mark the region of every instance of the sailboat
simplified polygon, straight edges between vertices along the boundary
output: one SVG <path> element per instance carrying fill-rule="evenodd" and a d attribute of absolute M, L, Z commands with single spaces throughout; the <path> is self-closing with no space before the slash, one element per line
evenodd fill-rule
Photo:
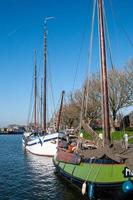
<path fill-rule="evenodd" d="M 99 36 L 101 64 L 101 81 L 102 87 L 101 91 L 102 95 L 103 122 L 103 143 L 97 141 L 97 146 L 94 148 L 90 148 L 86 149 L 78 147 L 77 151 L 73 153 L 63 149 L 59 149 L 53 159 L 56 171 L 59 175 L 68 181 L 82 192 L 83 195 L 87 197 L 87 199 L 98 199 L 103 197 L 107 197 L 104 199 L 132 199 L 133 195 L 133 146 L 128 147 L 128 149 L 122 146 L 120 142 L 116 143 L 111 143 L 110 128 L 109 112 L 108 91 L 107 72 L 106 59 L 105 36 L 104 22 L 103 5 L 103 0 L 97 0 L 98 9 L 99 25 Z M 93 135 L 93 130 L 88 125 L 88 129 Z M 84 122 L 83 126 L 87 126 Z"/>
<path fill-rule="evenodd" d="M 54 156 L 57 150 L 58 145 L 60 141 L 61 140 L 65 140 L 65 133 L 59 131 L 60 121 L 61 111 L 63 103 L 64 91 L 62 92 L 61 105 L 58 123 L 57 130 L 52 133 L 48 134 L 46 128 L 47 130 L 46 123 L 46 108 L 47 104 L 46 99 L 47 77 L 47 20 L 51 19 L 51 17 L 47 18 L 45 18 L 45 23 L 44 42 L 44 92 L 43 111 L 43 130 L 39 130 L 37 126 L 37 121 L 36 117 L 37 109 L 37 105 L 36 99 L 37 93 L 36 78 L 37 80 L 36 64 L 36 60 L 35 58 L 34 77 L 34 126 L 33 130 L 28 132 L 24 132 L 22 139 L 22 142 L 25 149 L 31 153 L 36 155 L 47 156 Z"/>

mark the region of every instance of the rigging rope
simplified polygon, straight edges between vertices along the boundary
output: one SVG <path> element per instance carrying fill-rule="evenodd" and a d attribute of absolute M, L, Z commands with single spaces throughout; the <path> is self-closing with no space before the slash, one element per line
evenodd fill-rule
<path fill-rule="evenodd" d="M 84 45 L 85 37 L 86 29 L 87 25 L 85 25 L 85 29 L 84 29 L 82 34 L 81 45 L 79 51 L 77 62 L 76 67 L 74 78 L 72 89 L 72 94 L 74 92 L 76 80 L 79 66 L 81 55 L 82 50 Z"/>
<path fill-rule="evenodd" d="M 112 12 L 113 15 L 117 25 L 120 25 L 120 27 L 124 34 L 127 40 L 132 47 L 133 47 L 133 42 L 130 37 L 125 28 L 124 29 L 124 25 L 121 23 L 119 23 L 120 19 L 119 21 L 118 15 L 116 15 L 116 13 L 114 11 L 112 1 L 111 0 L 109 1 Z"/>
<path fill-rule="evenodd" d="M 32 82 L 31 93 L 30 97 L 29 108 L 28 114 L 27 125 L 28 125 L 30 121 L 30 117 L 32 108 L 32 104 L 33 94 L 33 87 L 34 83 L 34 79 L 33 77 Z"/>
<path fill-rule="evenodd" d="M 49 58 L 48 60 L 48 64 L 49 68 L 47 69 L 49 69 L 48 74 L 49 72 L 49 77 L 48 81 L 49 79 L 49 84 L 51 92 L 51 101 L 53 105 L 53 112 L 52 113 L 56 112 L 55 111 L 55 103 L 53 89 L 52 79 L 51 76 L 52 78 L 51 71 L 51 67 L 50 60 Z M 47 52 L 48 56 L 48 59 L 49 57 L 49 52 Z"/>
<path fill-rule="evenodd" d="M 92 54 L 92 50 L 93 36 L 94 24 L 95 14 L 96 4 L 96 0 L 94 0 L 93 7 L 92 22 L 91 27 L 90 42 L 89 57 L 89 63 L 87 76 L 88 76 L 88 74 L 90 70 L 89 69 L 90 69 Z M 82 89 L 82 101 L 81 106 L 80 117 L 79 130 L 79 134 L 81 131 L 81 127 L 83 116 L 84 105 L 84 101 L 86 89 L 84 86 Z M 87 114 L 87 110 L 88 96 L 88 91 L 87 92 L 86 102 L 85 113 L 85 118 Z M 89 83 L 89 79 L 88 77 L 87 77 L 88 79 L 87 79 Z M 87 91 L 88 89 L 88 88 L 87 86 Z M 89 85 L 88 83 L 86 84 Z M 78 147 L 78 142 L 77 145 Z"/>
<path fill-rule="evenodd" d="M 89 87 L 89 77 L 91 64 L 92 58 L 92 54 L 93 40 L 94 25 L 95 16 L 96 4 L 96 0 L 94 0 L 93 8 L 92 21 L 91 28 L 90 41 L 89 54 L 88 52 L 89 57 L 88 60 L 89 60 L 88 64 L 87 77 L 87 84 L 86 93 L 86 97 L 85 112 L 85 118 L 87 115 L 88 101 Z"/>
<path fill-rule="evenodd" d="M 62 97 L 60 97 L 57 103 L 57 105 L 54 112 L 52 114 L 51 121 L 54 123 L 52 124 L 56 123 L 56 117 L 55 119 L 58 109 L 59 111 L 59 105 L 61 98 Z"/>
<path fill-rule="evenodd" d="M 110 59 L 112 70 L 114 70 L 113 58 L 112 54 L 113 56 L 112 52 L 112 48 L 111 45 L 109 32 L 107 20 L 105 9 L 104 2 L 103 3 L 103 7 L 104 17 L 105 21 L 104 19 L 105 23 L 105 27 L 106 35 L 105 33 L 106 40 L 108 43 L 109 49 L 109 53 Z"/>
<path fill-rule="evenodd" d="M 80 135 L 82 122 L 83 117 L 83 113 L 84 103 L 85 89 L 85 87 L 83 87 L 82 90 L 82 99 L 81 103 L 82 101 L 81 105 L 80 118 L 79 129 L 79 133 Z M 77 148 L 79 145 L 77 141 L 77 143 Z"/>
<path fill-rule="evenodd" d="M 74 79 L 72 89 L 72 94 L 74 91 L 76 80 L 77 74 L 78 72 L 79 64 L 81 56 L 81 53 L 83 48 L 85 37 L 85 31 L 84 31 L 82 40 L 81 45 L 79 52 L 79 54 L 77 62 L 77 66 L 76 67 Z"/>

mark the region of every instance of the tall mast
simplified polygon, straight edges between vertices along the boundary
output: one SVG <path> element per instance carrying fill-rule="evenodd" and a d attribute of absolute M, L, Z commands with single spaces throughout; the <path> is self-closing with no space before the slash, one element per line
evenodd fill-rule
<path fill-rule="evenodd" d="M 62 91 L 61 102 L 59 112 L 57 124 L 57 132 L 59 132 L 59 128 L 61 119 L 61 114 L 63 106 L 63 102 L 65 91 Z"/>
<path fill-rule="evenodd" d="M 42 112 L 43 106 L 42 108 L 43 102 L 43 97 L 42 99 L 43 92 L 42 91 L 43 85 L 42 87 L 43 83 L 43 78 L 41 78 L 41 94 L 40 105 L 41 103 L 40 112 L 40 127 L 43 128 L 42 123 Z"/>
<path fill-rule="evenodd" d="M 46 131 L 46 93 L 47 81 L 46 77 L 47 78 L 46 74 L 47 72 L 47 29 L 46 24 L 45 22 L 45 26 L 44 39 L 44 100 L 43 104 L 44 102 L 43 106 L 44 104 L 43 115 L 44 119 L 43 120 L 43 127 L 45 133 Z"/>
<path fill-rule="evenodd" d="M 102 88 L 102 102 L 103 116 L 103 120 L 104 138 L 104 145 L 106 145 L 110 144 L 111 139 L 110 136 L 110 131 L 109 114 L 109 109 L 108 94 L 108 90 L 107 75 L 106 58 L 105 41 L 104 23 L 103 10 L 103 0 L 98 0 L 99 19 L 99 30 L 100 44 L 101 62 L 101 72 L 102 84 L 101 82 Z"/>
<path fill-rule="evenodd" d="M 55 17 L 46 17 L 45 20 L 45 25 L 44 40 L 44 98 L 43 107 L 44 105 L 43 112 L 43 128 L 45 133 L 46 131 L 46 113 L 47 107 L 46 109 L 47 104 L 46 100 L 48 99 L 46 98 L 47 94 L 46 92 L 47 86 L 47 21 L 54 18 Z"/>
<path fill-rule="evenodd" d="M 36 63 L 36 52 L 35 50 L 34 61 L 34 128 L 36 129 L 37 124 L 36 123 L 36 110 L 37 112 L 36 106 L 37 108 L 36 104 L 37 90 L 37 76 Z"/>

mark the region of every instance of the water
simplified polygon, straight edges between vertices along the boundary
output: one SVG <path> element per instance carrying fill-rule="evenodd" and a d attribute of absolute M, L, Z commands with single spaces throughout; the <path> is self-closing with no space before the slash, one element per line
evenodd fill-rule
<path fill-rule="evenodd" d="M 70 186 L 60 178 L 54 173 L 54 167 L 51 158 L 36 156 L 26 152 L 23 150 L 21 140 L 21 135 L 1 135 L 0 138 L 0 200 L 53 200 L 51 199 L 58 200 L 82 200 L 84 199 L 80 192 L 79 192 L 74 188 Z"/>

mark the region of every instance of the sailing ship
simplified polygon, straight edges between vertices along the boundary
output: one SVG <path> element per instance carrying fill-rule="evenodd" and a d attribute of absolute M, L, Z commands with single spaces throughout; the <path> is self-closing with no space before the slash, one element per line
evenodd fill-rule
<path fill-rule="evenodd" d="M 64 91 L 62 92 L 61 105 L 60 109 L 57 129 L 52 133 L 48 134 L 46 128 L 47 130 L 46 123 L 46 108 L 47 104 L 46 99 L 47 93 L 46 95 L 47 81 L 47 20 L 51 19 L 51 17 L 47 17 L 49 18 L 45 18 L 45 23 L 44 42 L 44 90 L 43 109 L 43 130 L 39 130 L 39 129 L 37 126 L 37 119 L 36 115 L 37 111 L 37 104 L 36 100 L 37 94 L 37 83 L 36 56 L 35 57 L 34 76 L 34 125 L 33 130 L 28 132 L 24 132 L 22 140 L 23 145 L 26 150 L 33 154 L 44 156 L 54 156 L 57 150 L 58 145 L 60 141 L 61 140 L 65 140 L 65 133 L 59 131 L 60 121 L 61 111 L 63 103 Z"/>
<path fill-rule="evenodd" d="M 133 146 L 129 146 L 127 150 L 120 142 L 115 143 L 111 143 L 110 130 L 109 110 L 108 93 L 107 72 L 106 59 L 105 36 L 104 18 L 103 9 L 103 0 L 97 0 L 98 14 L 100 48 L 101 66 L 101 72 L 102 98 L 103 120 L 103 141 L 97 139 L 97 134 L 83 121 L 82 125 L 85 126 L 95 139 L 96 145 L 94 148 L 89 148 L 87 149 L 79 147 L 82 145 L 77 145 L 78 149 L 73 153 L 67 150 L 59 149 L 53 159 L 56 171 L 60 176 L 67 180 L 73 185 L 77 187 L 88 199 L 92 199 L 96 198 L 106 197 L 106 199 L 131 199 L 133 192 Z M 77 142 L 78 144 L 81 142 Z"/>

